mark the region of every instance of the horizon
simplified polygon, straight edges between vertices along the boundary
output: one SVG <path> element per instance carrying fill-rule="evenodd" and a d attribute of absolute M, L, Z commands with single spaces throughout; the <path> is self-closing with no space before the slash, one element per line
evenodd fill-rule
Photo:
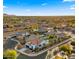
<path fill-rule="evenodd" d="M 75 13 L 75 0 L 53 0 L 55 1 L 51 0 L 50 1 L 48 0 L 37 0 L 39 1 L 35 0 L 16 0 L 18 1 L 14 0 L 12 1 L 8 0 L 4 0 L 3 5 L 3 13 L 5 13 L 11 15 L 24 16 L 62 16 L 66 15 L 64 16 L 73 15 L 74 17 Z"/>
<path fill-rule="evenodd" d="M 33 16 L 31 15 L 19 15 L 9 14 L 3 13 L 3 16 L 5 14 L 9 16 Z M 50 15 L 53 16 L 76 16 L 74 15 Z M 39 15 L 32 15 L 35 16 L 39 16 Z M 40 15 L 40 17 L 41 16 L 43 15 Z M 44 14 L 43 16 L 45 16 Z M 47 14 L 46 16 L 48 16 Z"/>

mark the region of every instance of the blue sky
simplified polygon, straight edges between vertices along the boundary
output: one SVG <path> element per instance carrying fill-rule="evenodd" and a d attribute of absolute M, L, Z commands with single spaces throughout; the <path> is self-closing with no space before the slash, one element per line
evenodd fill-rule
<path fill-rule="evenodd" d="M 20 15 L 27 16 L 55 16 L 58 15 L 56 16 L 65 15 L 74 15 L 75 11 L 74 9 L 75 7 L 75 1 L 73 0 L 4 0 L 3 3 L 3 7 L 4 13 L 15 15 L 17 15 L 22 16 Z"/>

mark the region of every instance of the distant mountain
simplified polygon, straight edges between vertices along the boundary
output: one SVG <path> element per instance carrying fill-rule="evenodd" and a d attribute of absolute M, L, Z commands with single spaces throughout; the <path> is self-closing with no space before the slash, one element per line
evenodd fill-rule
<path fill-rule="evenodd" d="M 11 15 L 4 13 L 3 16 L 17 16 L 15 15 Z"/>
<path fill-rule="evenodd" d="M 9 15 L 4 13 L 3 16 L 7 16 Z"/>

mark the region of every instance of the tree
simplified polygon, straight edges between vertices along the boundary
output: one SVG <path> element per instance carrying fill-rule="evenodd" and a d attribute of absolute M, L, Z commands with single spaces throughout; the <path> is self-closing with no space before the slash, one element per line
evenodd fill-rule
<path fill-rule="evenodd" d="M 72 48 L 71 50 L 71 45 L 67 44 L 64 45 L 58 48 L 62 51 L 67 52 L 68 55 L 71 54 Z"/>
<path fill-rule="evenodd" d="M 57 56 L 56 54 L 55 59 L 64 59 L 60 56 Z"/>
<path fill-rule="evenodd" d="M 9 50 L 4 51 L 4 57 L 7 59 L 16 59 L 17 52 L 15 50 L 11 50 L 7 49 Z"/>
<path fill-rule="evenodd" d="M 56 50 L 52 53 L 55 55 L 59 52 Z"/>
<path fill-rule="evenodd" d="M 37 23 L 33 23 L 32 25 L 31 23 L 32 31 L 34 29 L 38 29 L 38 24 Z"/>
<path fill-rule="evenodd" d="M 48 39 L 58 38 L 57 37 L 54 33 L 54 35 L 48 35 Z"/>
<path fill-rule="evenodd" d="M 72 40 L 71 45 L 75 46 L 75 41 L 73 41 Z"/>

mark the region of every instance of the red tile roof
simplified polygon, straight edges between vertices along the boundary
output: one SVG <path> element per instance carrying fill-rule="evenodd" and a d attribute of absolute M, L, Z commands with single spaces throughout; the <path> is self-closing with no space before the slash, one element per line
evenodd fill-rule
<path fill-rule="evenodd" d="M 31 44 L 36 45 L 40 44 L 40 40 L 38 39 L 33 39 L 29 42 L 31 42 Z"/>

